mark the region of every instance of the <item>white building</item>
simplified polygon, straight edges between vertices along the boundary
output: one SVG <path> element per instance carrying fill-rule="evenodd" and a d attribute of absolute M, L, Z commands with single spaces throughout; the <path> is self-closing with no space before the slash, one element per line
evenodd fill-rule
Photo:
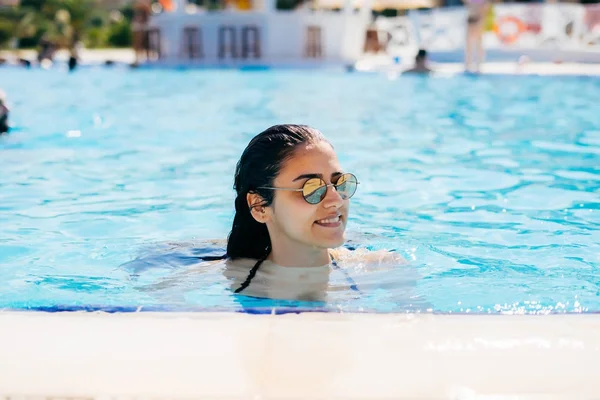
<path fill-rule="evenodd" d="M 251 8 L 247 10 L 234 8 L 210 11 L 192 4 L 187 4 L 187 0 L 174 1 L 172 11 L 152 15 L 148 24 L 148 64 L 175 66 L 184 65 L 241 67 L 246 66 L 292 66 L 297 67 L 353 64 L 362 56 L 366 30 L 371 20 L 369 2 L 364 2 L 361 10 L 355 10 L 350 1 L 346 0 L 341 11 L 301 9 L 290 11 L 276 10 L 274 0 L 254 0 Z"/>

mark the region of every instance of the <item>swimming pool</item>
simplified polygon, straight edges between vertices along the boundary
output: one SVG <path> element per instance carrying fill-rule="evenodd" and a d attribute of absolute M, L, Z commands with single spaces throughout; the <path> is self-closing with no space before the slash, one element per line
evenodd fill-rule
<path fill-rule="evenodd" d="M 108 69 L 89 67 L 70 75 L 61 70 L 1 69 L 0 85 L 8 94 L 15 131 L 0 140 L 0 260 L 0 309 L 233 310 L 311 309 L 350 312 L 397 312 L 416 311 L 488 313 L 600 312 L 600 116 L 596 105 L 600 92 L 600 79 L 592 77 L 481 76 L 403 77 L 392 80 L 383 75 L 342 73 L 337 71 L 187 71 Z M 251 136 L 276 123 L 304 123 L 320 128 L 335 146 L 343 166 L 357 175 L 362 183 L 353 200 L 347 236 L 356 247 L 396 249 L 410 261 L 410 265 L 371 273 L 358 266 L 348 271 L 365 292 L 361 298 L 342 292 L 326 304 L 282 302 L 233 297 L 218 270 L 191 275 L 162 290 L 155 290 L 157 285 L 189 268 L 189 260 L 203 240 L 226 237 L 231 224 L 233 200 L 232 177 L 235 163 Z M 153 260 L 144 269 L 130 262 L 142 254 Z M 170 251 L 166 243 L 193 243 Z"/>

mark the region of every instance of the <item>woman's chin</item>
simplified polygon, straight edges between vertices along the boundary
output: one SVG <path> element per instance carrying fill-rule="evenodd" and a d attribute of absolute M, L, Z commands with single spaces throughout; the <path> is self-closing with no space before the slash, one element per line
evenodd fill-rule
<path fill-rule="evenodd" d="M 332 237 L 324 238 L 324 239 L 320 241 L 322 246 L 330 249 L 339 247 L 343 245 L 345 241 L 345 237 L 343 233 L 342 234 L 336 237 Z"/>
<path fill-rule="evenodd" d="M 316 243 L 318 243 L 319 247 L 328 248 L 335 248 L 341 246 L 345 241 L 345 224 L 341 223 L 335 226 L 320 226 L 315 224 L 313 232 L 314 238 Z"/>

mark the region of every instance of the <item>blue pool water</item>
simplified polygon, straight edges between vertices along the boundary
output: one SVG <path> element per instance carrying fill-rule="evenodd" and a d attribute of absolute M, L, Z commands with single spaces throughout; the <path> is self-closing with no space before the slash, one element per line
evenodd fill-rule
<path fill-rule="evenodd" d="M 136 71 L 98 68 L 82 69 L 71 75 L 62 70 L 0 69 L 0 85 L 9 95 L 14 131 L 0 140 L 0 309 L 108 309 L 213 310 L 268 309 L 273 306 L 373 312 L 419 311 L 489 313 L 600 312 L 600 79 L 581 77 L 458 76 L 433 78 L 403 77 L 393 80 L 378 74 L 353 74 L 334 71 Z M 277 302 L 232 296 L 219 269 L 185 274 L 206 239 L 225 238 L 231 225 L 233 202 L 232 177 L 236 160 L 251 137 L 274 123 L 305 123 L 321 129 L 335 145 L 344 168 L 357 174 L 362 184 L 353 200 L 347 237 L 358 247 L 395 249 L 411 262 L 387 271 L 371 271 L 357 265 L 347 270 L 363 290 L 363 296 L 340 292 L 326 304 Z"/>

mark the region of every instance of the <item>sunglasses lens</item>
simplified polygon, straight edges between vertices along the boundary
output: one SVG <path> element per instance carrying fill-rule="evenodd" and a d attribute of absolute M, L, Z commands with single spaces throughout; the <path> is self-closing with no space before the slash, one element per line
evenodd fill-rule
<path fill-rule="evenodd" d="M 311 204 L 317 204 L 322 201 L 326 194 L 327 188 L 326 184 L 323 180 L 316 178 L 307 180 L 303 187 L 303 195 L 306 201 Z"/>
<path fill-rule="evenodd" d="M 343 199 L 348 199 L 353 196 L 356 191 L 357 187 L 357 179 L 355 175 L 348 173 L 341 175 L 335 185 L 337 191 Z"/>

